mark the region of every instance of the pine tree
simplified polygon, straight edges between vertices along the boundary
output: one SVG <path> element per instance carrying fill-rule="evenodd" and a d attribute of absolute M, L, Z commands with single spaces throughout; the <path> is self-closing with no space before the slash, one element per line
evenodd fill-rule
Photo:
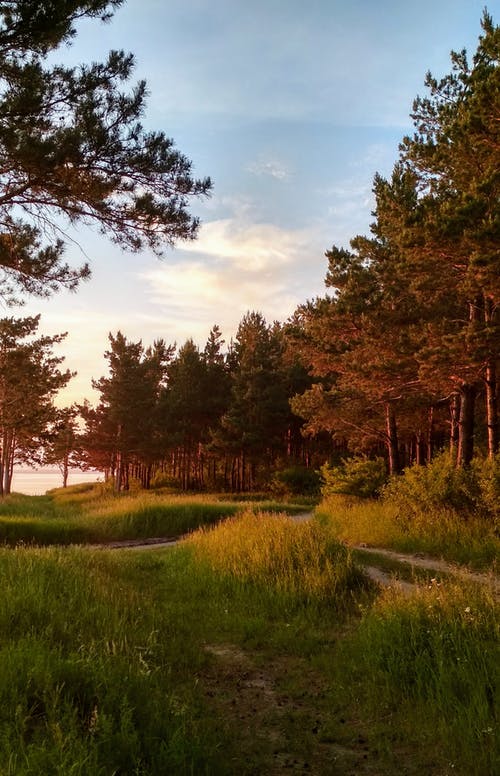
<path fill-rule="evenodd" d="M 52 348 L 64 339 L 65 334 L 35 337 L 40 316 L 21 319 L 5 318 L 0 321 L 0 496 L 10 494 L 14 465 L 18 463 L 41 463 L 44 442 L 57 413 L 53 400 L 58 391 L 72 378 L 72 372 L 59 370 L 59 366 L 64 359 L 54 356 Z"/>
<path fill-rule="evenodd" d="M 71 67 L 49 64 L 58 48 L 68 44 L 76 33 L 76 22 L 85 17 L 108 20 L 122 0 L 54 0 L 44 3 L 34 0 L 0 3 L 0 233 L 0 296 L 12 303 L 22 291 L 44 296 L 62 287 L 73 288 L 90 273 L 87 264 L 75 269 L 64 262 L 64 219 L 71 224 L 92 223 L 122 247 L 136 251 L 147 245 L 160 254 L 163 246 L 195 237 L 199 222 L 187 212 L 190 198 L 209 193 L 210 179 L 198 180 L 192 177 L 191 162 L 176 149 L 172 140 L 162 132 L 147 132 L 139 122 L 145 106 L 146 84 L 142 80 L 127 93 L 123 90 L 132 75 L 134 64 L 132 55 L 112 50 L 105 62 Z M 48 232 L 53 234 L 49 243 L 44 240 Z"/>
<path fill-rule="evenodd" d="M 78 466 L 78 454 L 77 449 L 78 427 L 77 421 L 78 409 L 76 405 L 56 410 L 56 416 L 50 432 L 45 442 L 43 452 L 43 465 L 57 465 L 61 471 L 63 488 L 67 488 L 70 466 Z"/>
<path fill-rule="evenodd" d="M 482 22 L 483 32 L 471 66 L 464 51 L 451 53 L 453 71 L 439 80 L 427 74 L 428 97 L 416 99 L 413 109 L 415 135 L 404 138 L 401 148 L 402 168 L 414 178 L 419 200 L 410 217 L 405 213 L 405 228 L 401 233 L 405 250 L 411 262 L 421 267 L 428 282 L 432 278 L 437 288 L 445 286 L 462 306 L 461 325 L 454 328 L 442 326 L 441 347 L 454 368 L 448 375 L 460 397 L 460 431 L 457 456 L 459 465 L 468 465 L 473 453 L 474 425 L 474 401 L 479 389 L 484 387 L 486 398 L 489 455 L 493 456 L 498 449 L 499 439 L 497 404 L 497 366 L 500 356 L 500 328 L 498 314 L 500 299 L 500 218 L 499 214 L 500 176 L 498 162 L 500 143 L 500 30 L 485 11 Z"/>
<path fill-rule="evenodd" d="M 269 474 L 271 464 L 285 446 L 289 408 L 282 358 L 282 345 L 278 333 L 269 326 L 259 312 L 249 312 L 243 318 L 239 325 L 234 344 L 235 367 L 233 367 L 231 394 L 228 410 L 222 417 L 220 427 L 214 432 L 214 448 L 223 451 L 231 457 L 231 489 L 236 490 L 254 489 L 258 482 L 258 472 L 259 466 Z"/>
<path fill-rule="evenodd" d="M 128 490 L 131 473 L 136 473 L 147 488 L 151 472 L 151 465 L 159 454 L 156 439 L 158 419 L 158 403 L 167 367 L 174 350 L 159 339 L 152 348 L 144 348 L 141 341 L 135 343 L 129 342 L 120 331 L 115 336 L 109 335 L 110 349 L 104 354 L 109 363 L 110 375 L 93 382 L 93 386 L 101 395 L 100 402 L 95 411 L 83 409 L 83 414 L 87 421 L 86 446 L 91 450 L 96 446 L 98 450 L 107 449 L 111 454 L 110 466 L 115 478 L 116 491 Z M 103 430 L 105 443 L 103 447 Z"/>

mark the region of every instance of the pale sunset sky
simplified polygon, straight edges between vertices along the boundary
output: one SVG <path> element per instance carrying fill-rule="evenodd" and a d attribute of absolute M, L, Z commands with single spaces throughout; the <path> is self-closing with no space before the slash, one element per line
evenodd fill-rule
<path fill-rule="evenodd" d="M 127 0 L 108 25 L 89 21 L 80 25 L 78 35 L 70 49 L 58 52 L 57 59 L 70 63 L 103 59 L 110 48 L 122 48 L 136 55 L 136 79 L 146 78 L 150 92 L 144 126 L 164 131 L 192 161 L 196 177 L 211 176 L 214 186 L 211 199 L 193 202 L 192 211 L 203 219 L 198 241 L 167 250 L 162 262 L 147 251 L 137 255 L 125 254 L 96 232 L 80 228 L 66 256 L 74 264 L 89 259 L 93 277 L 75 294 L 62 292 L 46 301 L 31 298 L 23 308 L 5 309 L 3 315 L 41 314 L 41 330 L 48 333 L 69 332 L 60 352 L 66 356 L 65 366 L 79 373 L 60 398 L 60 405 L 95 397 L 90 380 L 106 373 L 107 332 L 120 330 L 131 340 L 150 344 L 158 337 L 181 345 L 190 336 L 202 347 L 213 324 L 217 322 L 229 342 L 246 310 L 260 310 L 269 322 L 286 319 L 299 303 L 324 292 L 325 253 L 333 244 L 346 246 L 353 235 L 368 232 L 372 206 L 371 187 L 375 171 L 388 176 L 397 157 L 398 141 L 412 129 L 409 114 L 414 96 L 423 93 L 426 70 L 439 77 L 450 71 L 449 51 L 466 48 L 471 57 L 477 46 L 484 0 L 420 0 L 419 4 L 389 0 Z M 488 10 L 498 22 L 498 2 L 488 3 Z"/>

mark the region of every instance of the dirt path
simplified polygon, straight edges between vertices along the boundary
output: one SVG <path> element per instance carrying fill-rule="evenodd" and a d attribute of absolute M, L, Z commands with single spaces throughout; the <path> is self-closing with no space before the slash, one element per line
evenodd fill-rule
<path fill-rule="evenodd" d="M 494 573 L 484 574 L 476 573 L 451 563 L 418 553 L 414 554 L 407 554 L 392 550 L 360 544 L 351 546 L 353 550 L 366 554 L 366 562 L 361 560 L 364 570 L 369 577 L 382 586 L 397 586 L 407 593 L 412 592 L 416 587 L 415 583 L 402 580 L 397 578 L 397 572 L 392 572 L 377 565 L 377 556 L 381 556 L 411 569 L 416 568 L 432 573 L 434 572 L 461 577 L 470 581 L 491 585 L 495 596 L 500 598 L 500 577 Z M 90 546 L 94 548 L 107 549 L 130 549 L 134 550 L 159 549 L 174 546 L 185 538 L 181 537 L 157 537 L 145 539 L 119 541 Z M 311 519 L 313 512 L 305 511 L 294 515 L 289 515 L 295 522 L 301 522 Z"/>
<path fill-rule="evenodd" d="M 332 723 L 331 709 L 325 708 L 326 698 L 324 678 L 302 659 L 288 655 L 280 654 L 273 657 L 245 650 L 233 643 L 207 644 L 205 648 L 212 660 L 199 679 L 208 703 L 217 717 L 225 720 L 226 732 L 234 743 L 234 750 L 227 754 L 234 759 L 234 772 L 247 776 L 277 776 L 284 773 L 301 774 L 311 776 L 340 776 L 374 776 L 373 762 L 377 758 L 371 752 L 357 720 L 344 719 L 342 709 L 338 713 L 339 720 Z"/>
<path fill-rule="evenodd" d="M 411 569 L 418 568 L 425 571 L 441 573 L 449 575 L 459 576 L 470 581 L 486 584 L 491 584 L 495 596 L 500 598 L 500 578 L 494 573 L 484 574 L 472 572 L 463 567 L 419 553 L 413 554 L 407 554 L 384 548 L 372 547 L 362 544 L 351 547 L 360 552 L 366 553 L 366 563 L 362 561 L 364 570 L 371 579 L 383 586 L 397 586 L 407 593 L 412 592 L 415 588 L 415 583 L 398 579 L 394 573 L 377 566 L 376 556 L 382 556 L 387 559 L 407 566 Z M 294 520 L 301 521 L 309 519 L 313 516 L 313 512 L 306 512 L 292 516 Z"/>
<path fill-rule="evenodd" d="M 472 572 L 467 569 L 448 562 L 430 557 L 420 553 L 412 554 L 407 554 L 383 548 L 373 547 L 369 547 L 366 545 L 354 545 L 352 548 L 369 556 L 382 556 L 388 559 L 402 564 L 406 564 L 412 568 L 418 568 L 432 572 L 440 572 L 462 577 L 468 580 L 485 584 L 492 584 L 494 590 L 497 595 L 500 595 L 500 578 L 494 573 L 484 574 Z M 367 569 L 371 568 L 374 561 L 371 557 L 369 563 L 365 568 Z M 384 572 L 386 576 L 391 576 Z"/>

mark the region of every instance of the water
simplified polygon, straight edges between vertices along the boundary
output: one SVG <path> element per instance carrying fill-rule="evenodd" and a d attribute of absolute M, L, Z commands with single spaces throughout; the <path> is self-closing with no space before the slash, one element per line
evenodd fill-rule
<path fill-rule="evenodd" d="M 58 468 L 46 467 L 36 469 L 26 468 L 15 468 L 12 483 L 12 491 L 29 495 L 42 495 L 48 490 L 55 488 L 62 487 L 63 482 L 62 473 Z M 68 480 L 68 485 L 78 484 L 76 483 L 103 480 L 102 473 L 95 471 L 82 471 L 78 469 L 70 469 Z"/>

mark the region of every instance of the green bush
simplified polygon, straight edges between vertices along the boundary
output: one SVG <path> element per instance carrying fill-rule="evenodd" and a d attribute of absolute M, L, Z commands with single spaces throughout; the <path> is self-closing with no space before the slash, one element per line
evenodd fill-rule
<path fill-rule="evenodd" d="M 161 471 L 157 471 L 151 480 L 150 487 L 153 489 L 167 488 L 176 490 L 180 488 L 180 481 L 176 478 L 166 473 Z"/>
<path fill-rule="evenodd" d="M 479 505 L 480 509 L 492 516 L 497 524 L 500 519 L 500 452 L 494 458 L 484 459 L 480 458 L 476 458 L 472 461 L 471 470 L 476 481 L 480 500 Z"/>
<path fill-rule="evenodd" d="M 312 469 L 299 465 L 295 465 L 282 470 L 274 474 L 272 490 L 280 495 L 295 495 L 314 496 L 319 495 L 321 482 L 320 476 L 318 472 Z"/>
<path fill-rule="evenodd" d="M 383 491 L 384 500 L 396 505 L 406 518 L 410 519 L 421 513 L 437 509 L 451 509 L 463 515 L 474 514 L 484 517 L 498 517 L 500 510 L 500 457 L 486 460 L 477 457 L 469 468 L 465 469 L 456 467 L 450 453 L 444 452 L 434 457 L 426 466 L 414 465 L 406 468 L 402 476 L 393 477 Z"/>
<path fill-rule="evenodd" d="M 326 498 L 335 494 L 341 494 L 367 498 L 378 496 L 387 479 L 387 473 L 385 461 L 381 458 L 370 459 L 363 457 L 357 457 L 344 460 L 341 465 L 332 467 L 326 464 L 321 469 L 321 475 L 323 482 L 321 493 Z"/>

